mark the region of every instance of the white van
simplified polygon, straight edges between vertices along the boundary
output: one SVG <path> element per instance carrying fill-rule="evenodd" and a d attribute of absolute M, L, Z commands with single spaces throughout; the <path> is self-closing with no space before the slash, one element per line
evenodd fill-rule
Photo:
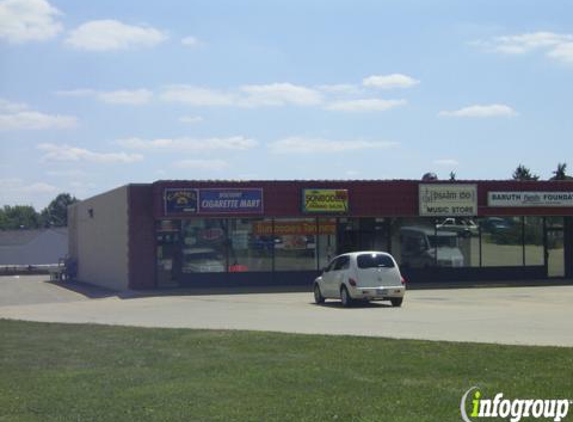
<path fill-rule="evenodd" d="M 400 228 L 400 237 L 401 265 L 410 267 L 425 268 L 434 266 L 447 267 L 464 267 L 464 258 L 459 246 L 459 238 L 458 233 L 451 231 L 440 230 L 419 226 L 405 226 Z"/>

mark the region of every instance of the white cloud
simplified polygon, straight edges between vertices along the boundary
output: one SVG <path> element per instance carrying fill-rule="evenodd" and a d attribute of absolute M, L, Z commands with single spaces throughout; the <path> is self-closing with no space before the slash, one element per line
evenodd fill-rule
<path fill-rule="evenodd" d="M 29 107 L 24 103 L 16 103 L 0 98 L 0 112 L 5 112 L 12 113 L 25 110 Z"/>
<path fill-rule="evenodd" d="M 76 117 L 64 115 L 52 115 L 30 110 L 28 106 L 24 103 L 16 103 L 0 98 L 0 131 L 17 130 L 31 130 L 54 129 L 65 129 L 77 127 L 77 122 Z"/>
<path fill-rule="evenodd" d="M 85 176 L 86 174 L 83 170 L 77 169 L 67 169 L 61 170 L 50 170 L 46 171 L 46 174 L 50 176 L 59 177 L 70 178 L 74 179 L 79 177 L 81 176 Z"/>
<path fill-rule="evenodd" d="M 384 111 L 404 105 L 408 102 L 405 100 L 393 100 L 371 99 L 359 99 L 355 100 L 349 100 L 335 101 L 325 106 L 326 110 L 338 111 L 357 112 Z"/>
<path fill-rule="evenodd" d="M 38 183 L 34 183 L 27 185 L 21 187 L 20 190 L 25 193 L 51 193 L 57 191 L 57 188 L 53 186 L 43 182 L 36 182 Z"/>
<path fill-rule="evenodd" d="M 363 92 L 361 88 L 355 85 L 351 84 L 329 84 L 331 85 L 325 84 L 327 85 L 320 85 L 315 88 L 326 93 L 335 94 L 358 94 Z"/>
<path fill-rule="evenodd" d="M 182 116 L 178 119 L 181 123 L 192 124 L 196 124 L 201 122 L 204 120 L 203 117 L 199 116 Z"/>
<path fill-rule="evenodd" d="M 320 92 L 306 87 L 294 85 L 289 83 L 276 83 L 264 85 L 246 85 L 240 87 L 240 91 L 247 94 L 247 97 L 240 100 L 239 105 L 246 107 L 271 106 L 282 106 L 292 104 L 292 105 L 307 106 L 321 104 L 322 98 Z"/>
<path fill-rule="evenodd" d="M 567 63 L 573 63 L 573 42 L 569 42 L 567 43 L 563 43 L 558 45 L 546 54 L 548 57 Z"/>
<path fill-rule="evenodd" d="M 182 103 L 194 106 L 229 106 L 251 108 L 257 107 L 295 105 L 302 106 L 319 105 L 322 101 L 322 95 L 316 90 L 287 83 L 276 83 L 265 85 L 245 85 L 240 87 L 235 91 L 220 91 L 208 88 L 186 85 L 176 85 L 165 87 L 159 98 L 164 101 Z"/>
<path fill-rule="evenodd" d="M 143 160 L 143 156 L 140 154 L 128 154 L 123 152 L 103 153 L 96 152 L 81 148 L 65 145 L 59 145 L 46 143 L 38 145 L 38 149 L 45 152 L 43 159 L 45 161 L 68 161 L 75 162 L 82 161 L 105 164 L 106 163 L 133 163 Z"/>
<path fill-rule="evenodd" d="M 381 89 L 404 88 L 409 88 L 415 86 L 421 82 L 409 76 L 401 74 L 391 74 L 389 75 L 374 75 L 363 79 L 363 86 Z"/>
<path fill-rule="evenodd" d="M 4 205 L 14 204 L 17 205 L 33 205 L 37 210 L 41 209 L 47 205 L 57 192 L 62 192 L 63 189 L 44 182 L 33 182 L 25 181 L 19 178 L 0 178 L 0 192 L 2 192 L 2 200 Z"/>
<path fill-rule="evenodd" d="M 190 159 L 188 160 L 182 160 L 174 163 L 175 168 L 192 169 L 201 170 L 216 171 L 220 171 L 230 167 L 226 161 L 217 159 L 209 160 Z"/>
<path fill-rule="evenodd" d="M 270 143 L 269 148 L 272 153 L 281 154 L 303 154 L 326 153 L 340 153 L 365 150 L 377 150 L 393 148 L 399 145 L 397 142 L 379 141 L 351 140 L 341 141 L 301 137 L 290 137 Z"/>
<path fill-rule="evenodd" d="M 509 106 L 500 104 L 494 104 L 490 105 L 474 105 L 451 111 L 440 111 L 438 115 L 441 117 L 464 117 L 475 118 L 502 117 L 509 117 L 516 116 L 518 113 Z"/>
<path fill-rule="evenodd" d="M 181 39 L 181 44 L 186 47 L 191 48 L 195 48 L 200 46 L 201 42 L 195 37 L 191 36 L 188 36 Z"/>
<path fill-rule="evenodd" d="M 112 104 L 135 105 L 142 105 L 150 103 L 153 97 L 153 93 L 147 89 L 127 90 L 105 91 L 98 91 L 91 89 L 77 89 L 73 90 L 55 91 L 56 95 L 67 97 L 92 97 L 102 102 Z"/>
<path fill-rule="evenodd" d="M 149 26 L 140 26 L 128 25 L 115 20 L 95 20 L 83 24 L 71 32 L 65 41 L 67 45 L 80 50 L 94 51 L 99 52 L 121 50 L 140 47 L 152 47 L 164 41 L 168 38 L 167 34 Z"/>
<path fill-rule="evenodd" d="M 154 94 L 150 91 L 145 89 L 139 89 L 131 91 L 127 90 L 122 90 L 107 92 L 102 92 L 97 94 L 97 98 L 101 101 L 106 103 L 117 104 L 137 105 L 148 104 L 151 100 Z"/>
<path fill-rule="evenodd" d="M 213 90 L 206 88 L 188 85 L 173 85 L 165 88 L 160 95 L 160 99 L 164 101 L 182 103 L 194 106 L 232 106 L 235 100 L 233 95 Z"/>
<path fill-rule="evenodd" d="M 178 138 L 172 139 L 168 138 L 148 140 L 137 138 L 120 139 L 115 142 L 125 148 L 142 150 L 173 151 L 193 151 L 197 152 L 218 150 L 237 151 L 243 151 L 255 148 L 259 144 L 255 140 L 241 136 L 236 136 L 225 138 L 207 138 L 203 139 L 183 138 Z"/>
<path fill-rule="evenodd" d="M 459 162 L 455 159 L 446 158 L 444 159 L 440 159 L 434 160 L 433 164 L 440 166 L 455 167 L 459 165 Z"/>
<path fill-rule="evenodd" d="M 22 179 L 16 178 L 6 178 L 4 179 L 0 179 L 0 190 L 11 193 L 12 192 L 24 193 L 33 194 L 52 193 L 58 190 L 53 186 L 43 182 L 38 182 L 27 184 Z"/>
<path fill-rule="evenodd" d="M 64 90 L 56 91 L 55 94 L 59 96 L 70 97 L 80 97 L 95 96 L 97 93 L 97 91 L 90 89 L 75 89 L 73 90 Z"/>
<path fill-rule="evenodd" d="M 30 41 L 41 41 L 50 39 L 56 36 L 63 28 L 61 23 L 57 21 L 58 16 L 62 14 L 57 9 L 44 0 L 5 0 L 0 2 L 0 37 L 11 43 L 22 43 Z"/>
<path fill-rule="evenodd" d="M 495 37 L 489 40 L 479 40 L 472 43 L 489 51 L 503 54 L 514 55 L 521 55 L 537 51 L 544 52 L 546 56 L 556 60 L 568 63 L 573 63 L 573 34 L 562 34 L 540 31 L 536 32 Z"/>
<path fill-rule="evenodd" d="M 23 110 L 0 114 L 0 131 L 19 130 L 32 130 L 55 129 L 67 129 L 77 127 L 77 120 L 74 116 L 60 115 L 53 115 L 42 113 L 35 111 L 26 110 L 24 105 L 20 105 L 25 108 L 20 110 Z"/>
<path fill-rule="evenodd" d="M 559 45 L 564 42 L 569 42 L 573 40 L 573 36 L 566 34 L 558 34 L 550 32 L 536 32 L 534 33 L 527 33 L 515 35 L 495 37 L 490 41 L 485 44 L 490 47 L 493 51 L 508 54 L 522 54 L 530 52 L 537 49 L 542 49 Z"/>

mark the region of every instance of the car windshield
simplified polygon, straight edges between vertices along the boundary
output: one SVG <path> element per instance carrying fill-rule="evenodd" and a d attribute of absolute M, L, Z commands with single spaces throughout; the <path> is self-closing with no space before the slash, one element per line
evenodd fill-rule
<path fill-rule="evenodd" d="M 389 256 L 380 254 L 365 254 L 357 256 L 357 264 L 360 269 L 373 268 L 386 267 L 390 268 L 394 267 L 394 262 Z"/>

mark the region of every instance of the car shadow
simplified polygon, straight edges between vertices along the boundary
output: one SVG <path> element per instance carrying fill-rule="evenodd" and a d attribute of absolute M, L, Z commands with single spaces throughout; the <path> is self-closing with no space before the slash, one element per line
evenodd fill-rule
<path fill-rule="evenodd" d="M 334 301 L 327 301 L 321 304 L 316 304 L 313 302 L 311 302 L 312 305 L 323 307 L 335 309 L 354 309 L 358 308 L 363 309 L 371 309 L 390 308 L 394 308 L 391 304 L 384 302 L 355 301 L 352 306 L 348 308 L 344 307 L 340 301 L 332 300 Z"/>

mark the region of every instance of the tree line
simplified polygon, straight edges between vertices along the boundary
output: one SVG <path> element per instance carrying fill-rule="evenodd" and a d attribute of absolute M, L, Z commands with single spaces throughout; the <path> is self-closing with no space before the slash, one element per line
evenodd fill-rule
<path fill-rule="evenodd" d="M 536 181 L 540 179 L 540 175 L 533 174 L 529 168 L 522 164 L 519 164 L 512 174 L 512 180 L 521 181 Z M 573 180 L 572 176 L 567 175 L 566 171 L 567 167 L 567 163 L 558 163 L 556 170 L 552 171 L 553 175 L 549 180 L 552 181 L 569 180 Z M 429 181 L 434 180 L 438 180 L 437 176 L 433 173 L 427 173 L 423 176 L 423 180 Z M 457 180 L 457 175 L 453 170 L 449 175 L 449 180 L 453 181 Z"/>
<path fill-rule="evenodd" d="M 59 227 L 67 227 L 67 207 L 79 200 L 68 193 L 60 193 L 55 199 L 50 202 L 48 206 L 39 212 L 32 206 L 26 205 L 17 205 L 13 206 L 7 205 L 0 209 L 0 230 L 36 229 L 40 228 Z"/>

